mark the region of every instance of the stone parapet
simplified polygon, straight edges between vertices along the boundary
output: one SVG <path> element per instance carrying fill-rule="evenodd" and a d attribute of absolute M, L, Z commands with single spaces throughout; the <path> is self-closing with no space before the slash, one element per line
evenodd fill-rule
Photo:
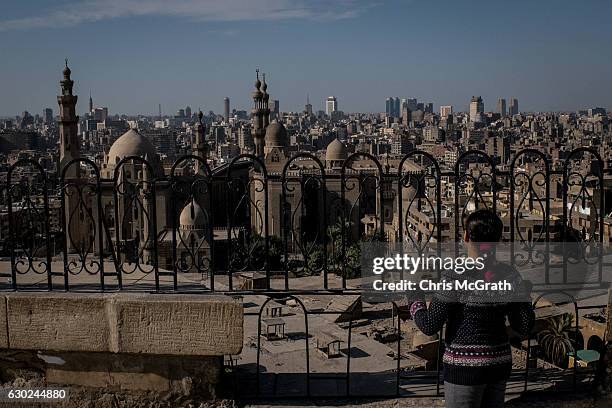
<path fill-rule="evenodd" d="M 243 305 L 228 297 L 217 295 L 148 294 L 140 293 L 11 293 L 0 295 L 0 348 L 9 349 L 66 352 L 101 352 L 193 356 L 220 356 L 240 353 L 243 343 Z"/>

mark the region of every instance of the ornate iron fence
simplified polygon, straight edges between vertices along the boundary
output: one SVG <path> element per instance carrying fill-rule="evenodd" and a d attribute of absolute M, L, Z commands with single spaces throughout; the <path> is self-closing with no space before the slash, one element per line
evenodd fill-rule
<path fill-rule="evenodd" d="M 124 289 L 125 278 L 135 274 L 153 276 L 154 291 L 176 291 L 181 289 L 180 274 L 195 273 L 202 275 L 202 291 L 238 291 L 242 290 L 293 291 L 301 289 L 292 285 L 292 277 L 322 275 L 320 290 L 348 290 L 347 279 L 354 277 L 358 266 L 358 244 L 379 241 L 404 242 L 417 249 L 461 239 L 464 215 L 477 208 L 489 208 L 501 214 L 505 223 L 505 238 L 522 251 L 511 257 L 516 266 L 539 264 L 544 266 L 543 284 L 550 284 L 549 269 L 562 268 L 566 283 L 569 258 L 559 265 L 551 265 L 548 252 L 535 249 L 537 244 L 566 239 L 573 233 L 589 251 L 589 261 L 599 267 L 598 282 L 602 282 L 602 245 L 604 241 L 605 193 L 603 161 L 596 151 L 582 147 L 569 153 L 555 170 L 546 155 L 534 149 L 519 150 L 507 169 L 500 168 L 490 156 L 480 150 L 461 153 L 453 170 L 445 170 L 431 154 L 416 149 L 403 157 L 397 166 L 383 165 L 372 155 L 355 152 L 334 169 L 309 153 L 299 153 L 286 162 L 280 173 L 269 173 L 262 159 L 244 154 L 213 170 L 198 156 L 179 157 L 166 177 L 158 173 L 148 159 L 128 156 L 115 165 L 112 179 L 102 179 L 95 163 L 85 158 L 72 160 L 55 179 L 33 160 L 20 160 L 11 166 L 3 189 L 6 221 L 2 232 L 4 259 L 0 275 L 10 280 L 6 289 L 18 290 L 28 284 L 27 275 L 46 276 L 46 286 L 37 280 L 37 289 L 73 290 L 72 282 L 81 274 L 98 276 L 99 290 Z M 227 275 L 224 287 L 217 286 L 215 276 Z M 333 288 L 329 280 L 332 274 L 342 280 Z M 244 286 L 245 279 L 256 285 Z"/>

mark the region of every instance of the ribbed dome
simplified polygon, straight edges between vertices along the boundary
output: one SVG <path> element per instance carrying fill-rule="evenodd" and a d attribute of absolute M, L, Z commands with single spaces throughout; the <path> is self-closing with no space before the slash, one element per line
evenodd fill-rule
<path fill-rule="evenodd" d="M 340 140 L 336 138 L 329 144 L 326 150 L 326 155 L 325 157 L 326 161 L 334 161 L 345 160 L 347 157 L 347 148 Z"/>
<path fill-rule="evenodd" d="M 289 145 L 288 141 L 287 132 L 283 124 L 275 120 L 267 126 L 265 136 L 265 145 L 269 147 L 284 147 Z"/>
<path fill-rule="evenodd" d="M 194 200 L 193 200 L 185 206 L 181 212 L 179 220 L 180 227 L 184 229 L 204 229 L 206 224 L 206 217 L 204 212 L 199 204 Z"/>
<path fill-rule="evenodd" d="M 110 148 L 108 156 L 108 161 L 109 165 L 115 165 L 124 158 L 130 156 L 138 156 L 144 158 L 146 156 L 153 166 L 156 172 L 160 169 L 157 159 L 156 151 L 151 142 L 137 131 L 133 129 L 130 129 L 116 140 Z"/>

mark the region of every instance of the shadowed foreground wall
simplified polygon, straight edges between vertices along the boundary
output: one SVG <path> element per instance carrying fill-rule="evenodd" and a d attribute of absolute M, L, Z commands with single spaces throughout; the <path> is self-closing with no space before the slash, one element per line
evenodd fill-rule
<path fill-rule="evenodd" d="M 54 293 L 15 293 L 0 296 L 0 349 L 31 352 L 21 354 L 44 368 L 48 383 L 80 385 L 94 387 L 156 391 L 174 391 L 188 394 L 193 392 L 204 393 L 214 396 L 215 387 L 219 380 L 224 355 L 241 353 L 243 341 L 243 305 L 225 296 L 155 295 L 122 293 L 112 294 Z"/>

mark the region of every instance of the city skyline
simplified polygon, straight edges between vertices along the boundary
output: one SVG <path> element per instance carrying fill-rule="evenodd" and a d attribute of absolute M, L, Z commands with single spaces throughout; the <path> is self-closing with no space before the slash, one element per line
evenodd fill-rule
<path fill-rule="evenodd" d="M 520 1 L 509 7 L 481 2 L 448 2 L 443 6 L 393 0 L 374 2 L 347 0 L 329 5 L 322 1 L 275 0 L 259 1 L 207 2 L 206 6 L 188 0 L 167 5 L 153 0 L 126 3 L 113 0 L 57 3 L 40 0 L 21 4 L 13 1 L 6 5 L 0 23 L 0 50 L 9 57 L 0 69 L 0 82 L 7 97 L 0 100 L 0 116 L 13 116 L 25 110 L 37 113 L 55 104 L 54 75 L 68 56 L 76 78 L 75 94 L 86 96 L 91 89 L 97 106 L 109 106 L 111 113 L 156 115 L 160 103 L 166 115 L 186 106 L 223 113 L 223 97 L 229 97 L 235 109 L 249 109 L 252 72 L 259 67 L 275 84 L 270 90 L 286 111 L 303 111 L 307 93 L 315 111 L 323 110 L 326 96 L 336 95 L 344 112 L 382 112 L 388 95 L 400 95 L 434 103 L 435 107 L 453 105 L 456 111 L 467 111 L 471 95 L 483 95 L 486 111 L 494 111 L 497 98 L 518 97 L 522 111 L 573 111 L 595 106 L 612 107 L 612 83 L 608 80 L 612 59 L 601 42 L 611 34 L 605 16 L 612 5 L 603 1 L 590 1 L 585 5 L 566 1 L 536 4 Z M 77 106 L 78 112 L 86 112 L 86 103 Z"/>

